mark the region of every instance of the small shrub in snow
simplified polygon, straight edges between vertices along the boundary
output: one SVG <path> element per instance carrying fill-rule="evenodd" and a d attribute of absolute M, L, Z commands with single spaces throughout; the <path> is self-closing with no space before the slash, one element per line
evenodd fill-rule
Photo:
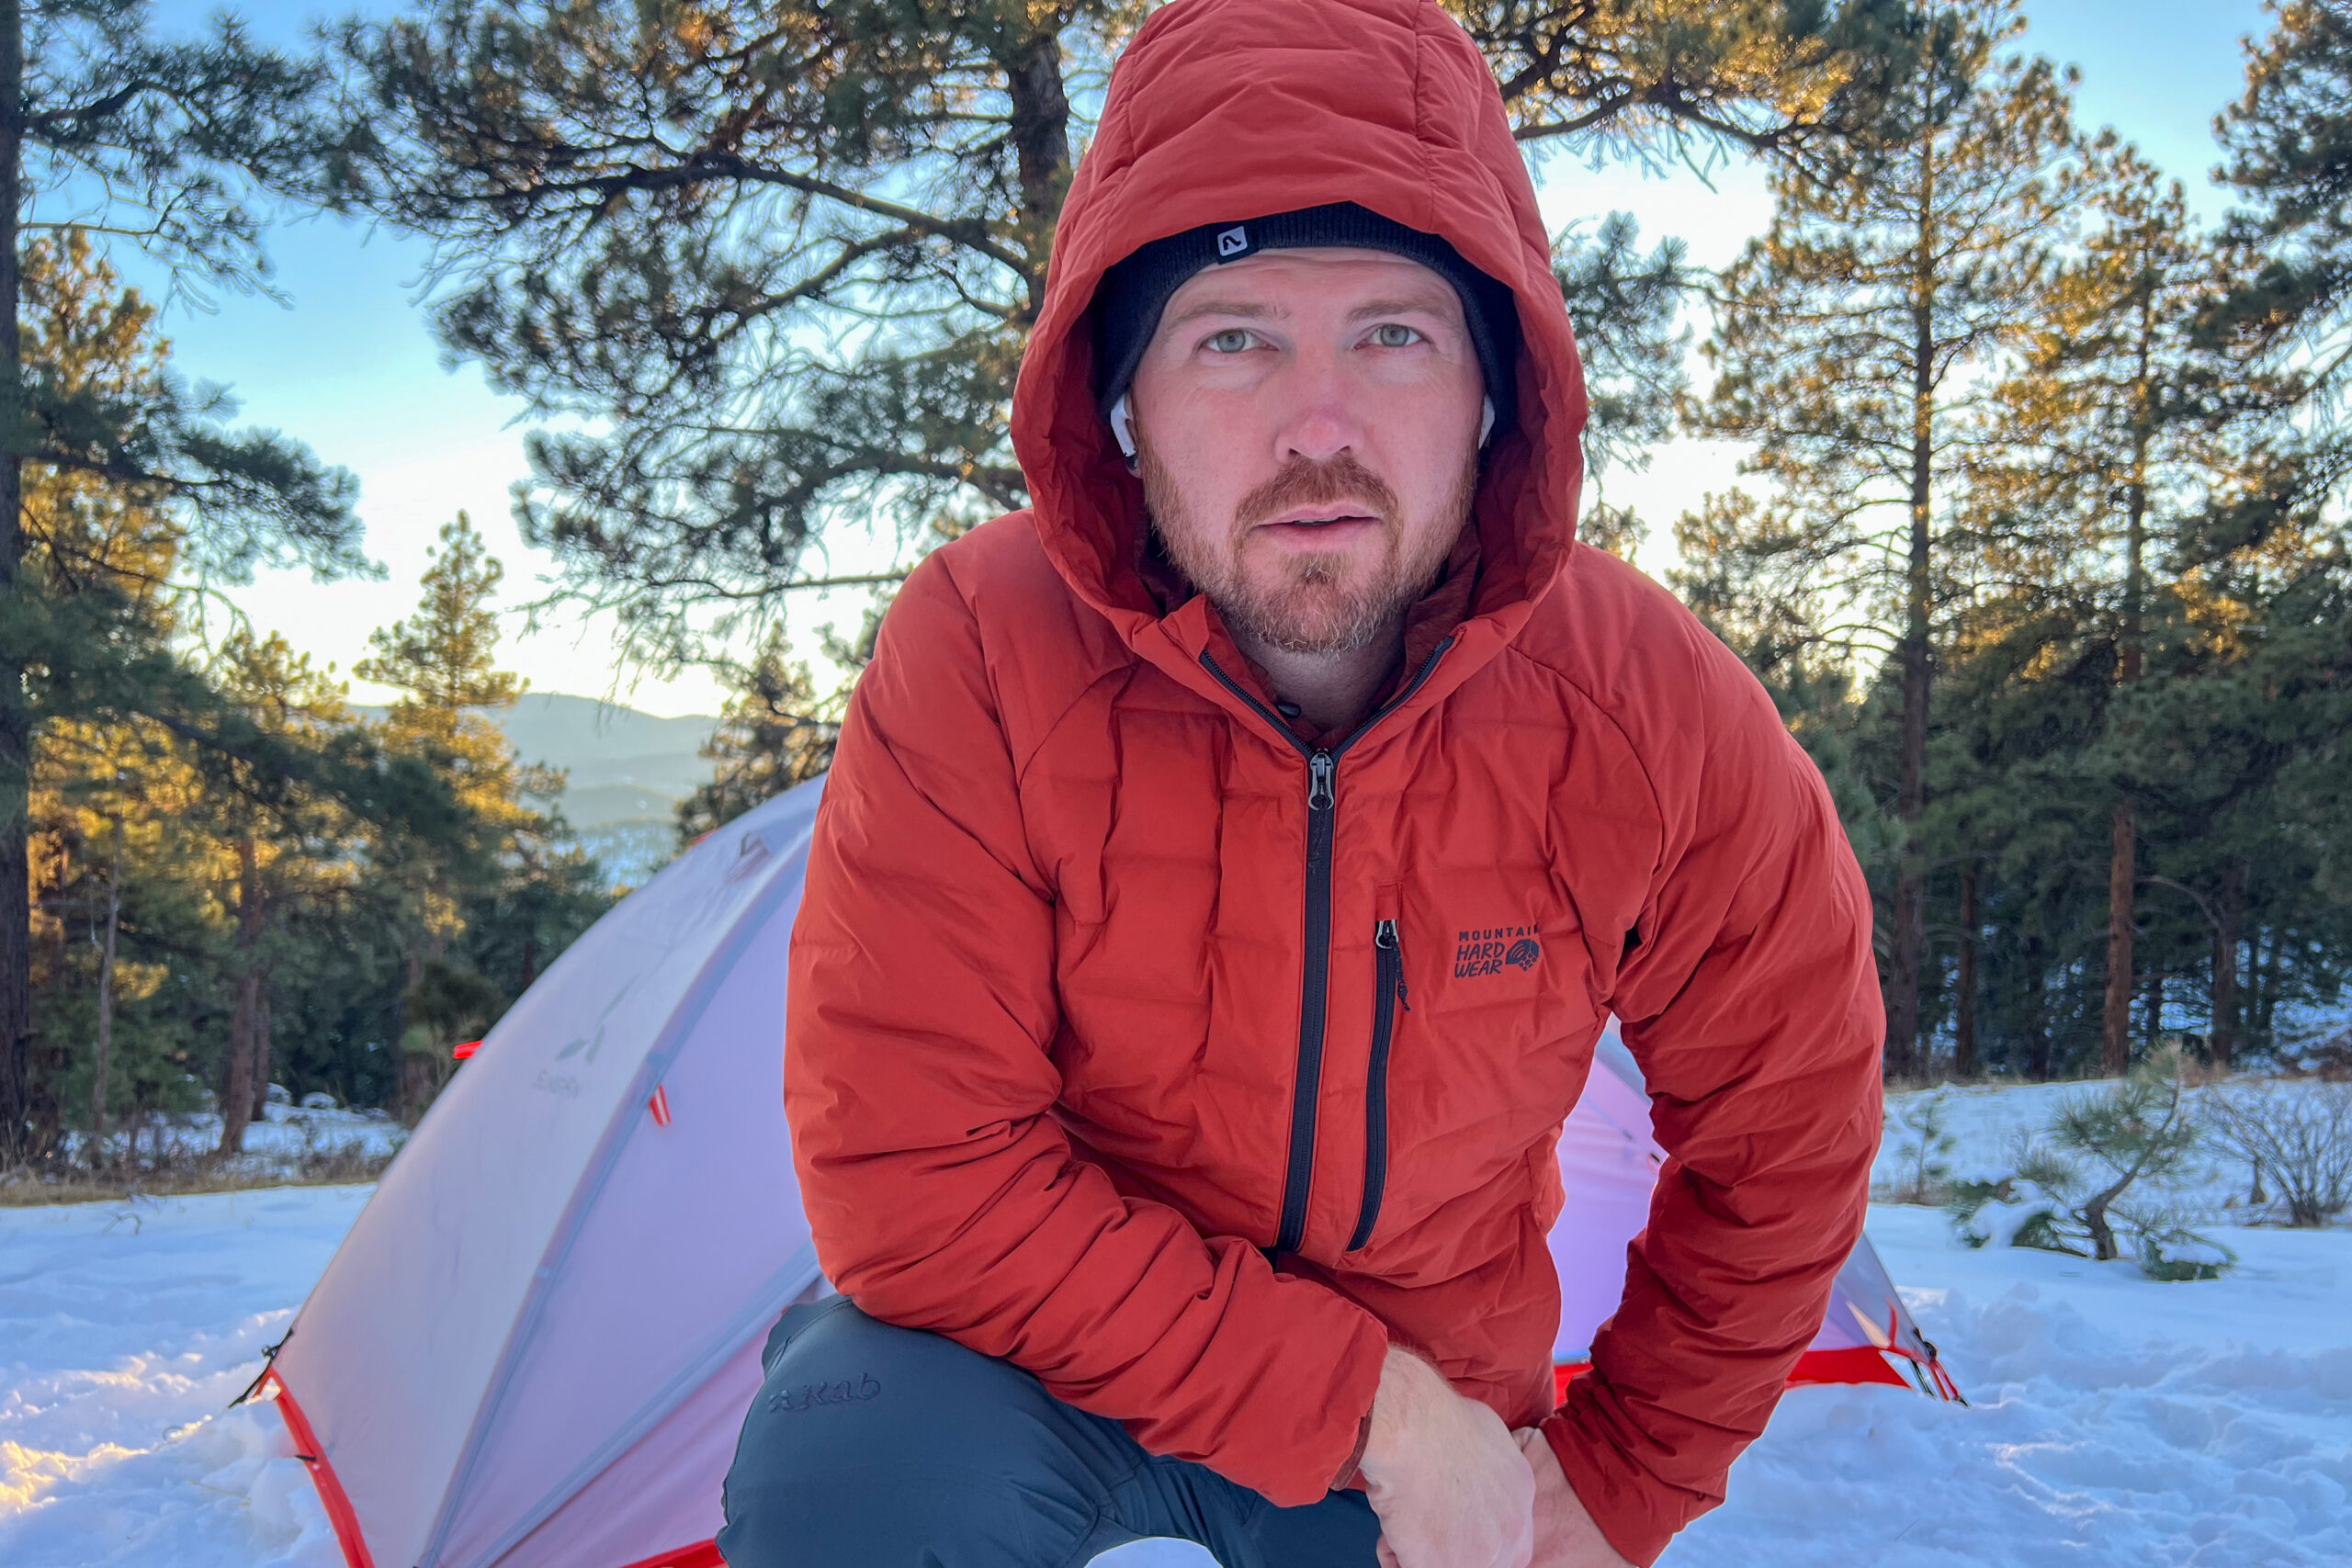
<path fill-rule="evenodd" d="M 2136 1181 L 2160 1179 L 2177 1167 L 2198 1144 L 2200 1130 L 2188 1111 L 2177 1053 L 2167 1051 L 2103 1091 L 2074 1099 L 2062 1107 L 2052 1127 L 2052 1138 L 2061 1149 L 2084 1156 L 2100 1169 L 2090 1180 L 2106 1182 L 2085 1199 L 2076 1213 L 2098 1260 L 2111 1261 L 2121 1256 L 2109 1213 Z"/>
<path fill-rule="evenodd" d="M 1962 1239 L 1972 1247 L 2028 1247 L 2072 1252 L 2057 1228 L 2069 1212 L 2064 1200 L 2051 1194 L 2033 1182 L 2013 1178 L 1981 1196 L 1964 1215 L 1955 1215 Z"/>
<path fill-rule="evenodd" d="M 2293 1226 L 2318 1226 L 2352 1207 L 2352 1083 L 2275 1083 L 2212 1092 L 2205 1098 L 2205 1120 L 2214 1142 L 2255 1165 L 2257 1185 L 2266 1172 L 2278 1185 Z"/>
<path fill-rule="evenodd" d="M 2076 1217 L 2075 1197 L 2084 1185 L 2081 1170 L 2062 1154 L 2027 1138 L 2014 1150 L 2011 1171 L 1961 1179 L 1951 1183 L 1949 1208 L 1959 1238 L 1971 1247 L 2014 1246 L 2081 1255 L 2088 1237 Z"/>
<path fill-rule="evenodd" d="M 2198 1128 L 2187 1107 L 2177 1055 L 2167 1053 L 2120 1082 L 2065 1101 L 2050 1125 L 2047 1143 L 2026 1139 L 2016 1148 L 2011 1169 L 1953 1181 L 1949 1206 L 1959 1238 L 1970 1247 L 2017 1246 L 2050 1249 L 2111 1261 L 2125 1256 L 2123 1235 L 2144 1263 L 2155 1243 L 2182 1246 L 2202 1241 L 2185 1227 L 2192 1216 L 2165 1203 L 2170 1179 L 2199 1141 Z M 2159 1256 L 2158 1268 L 2172 1267 Z"/>
<path fill-rule="evenodd" d="M 2210 1239 L 2184 1228 L 2174 1227 L 2160 1234 L 2143 1232 L 2139 1248 L 2142 1270 L 2150 1279 L 2172 1283 L 2218 1279 L 2236 1262 L 2234 1254 Z"/>
<path fill-rule="evenodd" d="M 1955 1140 L 1946 1130 L 1948 1105 L 1946 1092 L 1941 1090 L 1912 1098 L 1892 1109 L 1893 1119 L 1911 1135 L 1897 1144 L 1903 1180 L 1884 1195 L 1889 1201 L 1924 1205 L 1937 1201 L 1951 1171 L 1947 1158 L 1955 1147 Z"/>

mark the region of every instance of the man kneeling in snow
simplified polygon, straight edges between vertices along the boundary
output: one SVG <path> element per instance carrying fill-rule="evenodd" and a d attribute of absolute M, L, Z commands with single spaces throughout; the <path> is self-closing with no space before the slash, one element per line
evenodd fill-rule
<path fill-rule="evenodd" d="M 824 797 L 792 952 L 786 1089 L 794 1154 L 822 1265 L 842 1295 L 786 1315 L 728 1483 L 722 1552 L 736 1566 L 1058 1568 L 1138 1536 L 1188 1536 L 1230 1568 L 1643 1564 L 1722 1494 L 1727 1466 L 1761 1428 L 1859 1230 L 1878 1125 L 1879 1013 L 1865 891 L 1824 787 L 1744 667 L 1664 592 L 1574 537 L 1583 387 L 1532 191 L 1480 53 L 1430 0 L 1180 0 L 1156 13 L 1123 59 L 1058 226 L 1050 285 L 1017 385 L 1012 433 L 1035 502 L 938 550 L 905 583 L 854 697 Z M 1553 1147 L 1611 1011 L 1645 1070 L 1668 1164 L 1591 1371 L 1553 1408 L 1558 1280 L 1544 1238 L 1564 1202 Z"/>

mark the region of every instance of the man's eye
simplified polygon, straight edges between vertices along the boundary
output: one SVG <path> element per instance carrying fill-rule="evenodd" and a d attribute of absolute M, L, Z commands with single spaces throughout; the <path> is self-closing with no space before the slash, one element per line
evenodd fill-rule
<path fill-rule="evenodd" d="M 1422 336 L 1417 330 L 1399 323 L 1385 323 L 1375 328 L 1372 336 L 1376 345 L 1385 348 L 1400 348 L 1411 345 Z"/>
<path fill-rule="evenodd" d="M 1218 354 L 1238 354 L 1247 350 L 1252 340 L 1252 334 L 1245 329 L 1225 329 L 1205 339 L 1204 344 L 1211 352 Z"/>

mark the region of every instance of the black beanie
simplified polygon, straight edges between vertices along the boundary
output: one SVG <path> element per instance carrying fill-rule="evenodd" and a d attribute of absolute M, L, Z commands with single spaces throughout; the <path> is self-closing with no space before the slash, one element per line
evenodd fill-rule
<path fill-rule="evenodd" d="M 1458 295 L 1498 432 L 1510 428 L 1515 412 L 1515 368 L 1520 334 L 1515 301 L 1509 288 L 1470 265 L 1443 239 L 1404 226 L 1353 203 L 1338 203 L 1225 223 L 1209 224 L 1148 243 L 1107 270 L 1095 295 L 1099 406 L 1106 416 L 1123 396 L 1171 297 L 1185 281 L 1204 268 L 1280 248 L 1341 247 L 1385 251 L 1420 264 L 1444 277 Z"/>

